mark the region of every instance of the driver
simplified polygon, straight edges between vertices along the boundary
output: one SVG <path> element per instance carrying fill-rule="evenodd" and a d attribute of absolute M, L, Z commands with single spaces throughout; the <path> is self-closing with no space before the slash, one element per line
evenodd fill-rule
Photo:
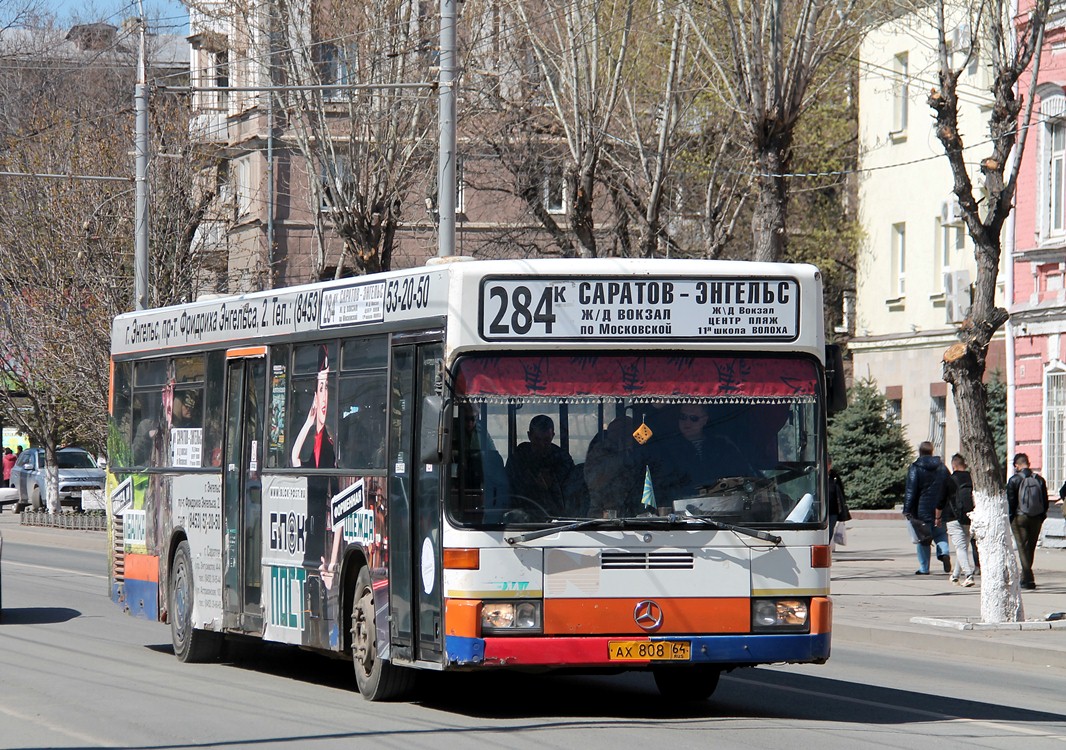
<path fill-rule="evenodd" d="M 513 492 L 518 496 L 516 505 L 521 505 L 523 497 L 533 502 L 534 507 L 527 509 L 549 514 L 554 517 L 563 515 L 565 485 L 570 474 L 574 469 L 574 463 L 570 455 L 561 447 L 552 442 L 555 436 L 555 424 L 548 415 L 537 415 L 530 420 L 527 434 L 528 441 L 518 445 L 507 461 L 506 470 Z"/>
<path fill-rule="evenodd" d="M 667 435 L 660 441 L 653 442 L 649 465 L 657 504 L 661 514 L 673 511 L 675 500 L 694 497 L 699 494 L 699 488 L 712 486 L 724 477 L 745 476 L 751 473 L 748 463 L 737 447 L 727 438 L 707 430 L 710 417 L 708 406 L 701 404 L 685 404 L 680 407 L 677 420 L 677 430 Z"/>

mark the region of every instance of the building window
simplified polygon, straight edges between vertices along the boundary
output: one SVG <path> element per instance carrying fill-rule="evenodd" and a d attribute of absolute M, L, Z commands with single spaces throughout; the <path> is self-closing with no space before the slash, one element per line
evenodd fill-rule
<path fill-rule="evenodd" d="M 1064 436 L 1066 436 L 1066 370 L 1056 369 L 1045 372 L 1045 435 L 1043 472 L 1051 490 L 1057 489 L 1066 479 L 1066 448 L 1064 448 Z"/>
<path fill-rule="evenodd" d="M 1046 224 L 1049 234 L 1061 234 L 1064 229 L 1064 191 L 1066 187 L 1066 120 L 1059 119 L 1050 122 L 1047 126 L 1047 164 L 1047 181 Z"/>
<path fill-rule="evenodd" d="M 564 174 L 561 168 L 549 167 L 542 180 L 541 199 L 546 210 L 551 214 L 565 214 L 567 210 L 567 195 Z"/>
<path fill-rule="evenodd" d="M 934 454 L 944 456 L 946 424 L 946 397 L 942 396 L 932 396 L 930 400 L 930 411 L 929 440 L 934 446 Z"/>
<path fill-rule="evenodd" d="M 253 199 L 252 166 L 251 157 L 241 157 L 233 161 L 234 190 L 236 201 L 236 209 L 238 218 L 244 216 L 251 212 Z"/>
<path fill-rule="evenodd" d="M 905 276 L 906 268 L 906 223 L 897 223 L 892 226 L 891 270 L 892 288 L 893 296 L 898 298 L 904 296 L 906 292 Z"/>
<path fill-rule="evenodd" d="M 885 419 L 895 424 L 900 424 L 902 417 L 902 400 L 889 398 L 885 402 Z"/>
<path fill-rule="evenodd" d="M 905 133 L 908 123 L 909 88 L 908 59 L 908 53 L 904 52 L 895 56 L 893 65 L 895 84 L 892 136 L 897 137 L 901 136 Z"/>

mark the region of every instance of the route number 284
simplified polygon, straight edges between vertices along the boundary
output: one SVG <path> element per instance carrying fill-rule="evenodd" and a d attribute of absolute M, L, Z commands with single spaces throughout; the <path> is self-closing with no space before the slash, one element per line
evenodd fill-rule
<path fill-rule="evenodd" d="M 498 285 L 489 287 L 487 313 L 492 318 L 487 333 L 492 336 L 526 335 L 536 326 L 540 327 L 537 334 L 551 334 L 557 317 L 553 310 L 554 302 L 557 296 L 562 300 L 562 290 L 549 285 L 539 292 L 539 298 L 534 299 L 535 294 L 528 286 L 519 284 L 509 288 Z"/>

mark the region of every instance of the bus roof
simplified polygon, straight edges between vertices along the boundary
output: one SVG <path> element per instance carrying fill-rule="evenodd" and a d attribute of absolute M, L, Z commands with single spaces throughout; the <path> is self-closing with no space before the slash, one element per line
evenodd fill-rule
<path fill-rule="evenodd" d="M 806 351 L 822 358 L 824 341 L 820 273 L 811 265 L 678 259 L 574 259 L 478 260 L 455 258 L 436 259 L 423 267 L 204 300 L 186 304 L 128 313 L 115 317 L 112 329 L 112 354 L 119 359 L 166 351 L 193 351 L 276 341 L 321 338 L 323 334 L 357 335 L 388 331 L 446 328 L 448 357 L 477 347 L 506 348 L 699 348 Z"/>

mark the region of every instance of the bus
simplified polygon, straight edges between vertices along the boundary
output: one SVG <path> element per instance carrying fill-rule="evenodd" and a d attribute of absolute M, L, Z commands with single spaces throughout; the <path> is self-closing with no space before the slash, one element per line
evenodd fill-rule
<path fill-rule="evenodd" d="M 132 615 L 170 624 L 174 653 L 183 663 L 219 659 L 226 637 L 247 636 L 351 658 L 358 688 L 367 700 L 401 699 L 410 693 L 419 670 L 648 670 L 665 697 L 700 700 L 711 696 L 723 671 L 766 663 L 823 663 L 831 653 L 830 554 L 826 506 L 826 418 L 844 396 L 839 351 L 825 344 L 820 272 L 808 265 L 669 259 L 544 259 L 487 261 L 448 257 L 417 268 L 213 299 L 119 315 L 112 326 L 108 491 L 110 598 Z"/>

